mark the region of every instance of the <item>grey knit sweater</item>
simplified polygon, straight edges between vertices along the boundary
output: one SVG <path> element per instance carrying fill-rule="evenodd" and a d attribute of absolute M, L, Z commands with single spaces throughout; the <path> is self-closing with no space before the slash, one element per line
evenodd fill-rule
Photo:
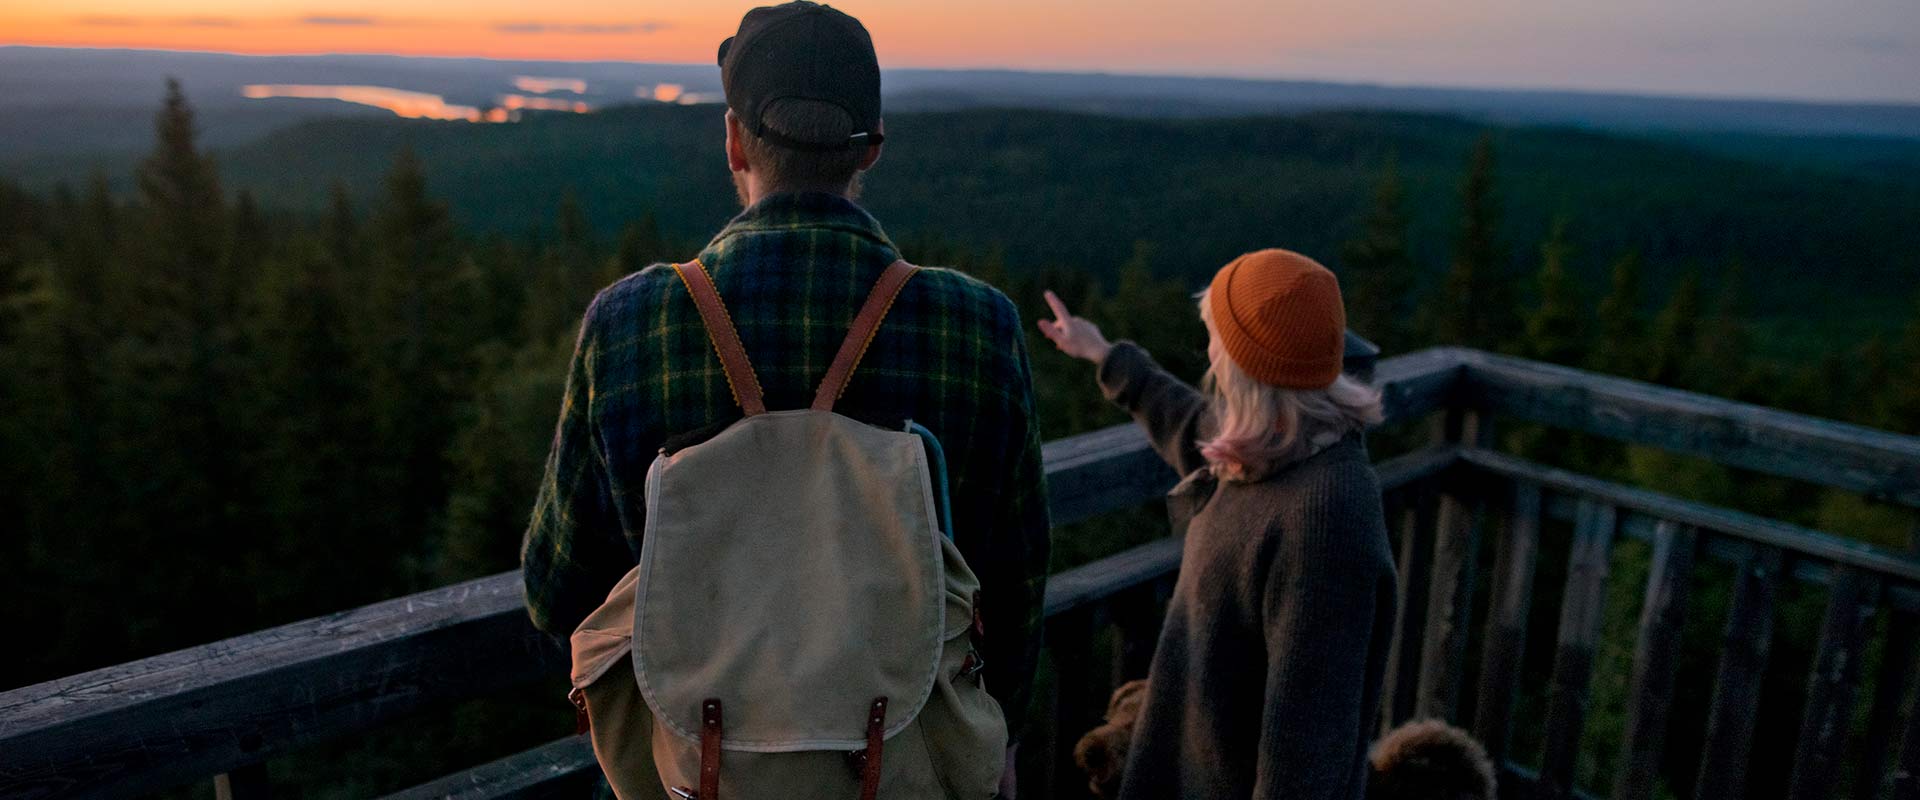
<path fill-rule="evenodd" d="M 1367 747 L 1373 731 L 1395 607 L 1396 585 L 1377 478 L 1356 433 L 1253 481 L 1212 484 L 1195 443 L 1209 410 L 1203 395 L 1159 368 L 1142 349 L 1124 341 L 1116 345 L 1098 372 L 1102 389 L 1145 428 L 1157 451 L 1181 473 L 1194 475 L 1176 491 L 1191 502 L 1169 505 L 1194 509 L 1185 527 L 1183 564 L 1153 660 L 1146 702 L 1134 732 L 1120 796 L 1132 800 L 1184 798 L 1284 798 L 1288 800 L 1361 800 L 1365 792 Z"/>

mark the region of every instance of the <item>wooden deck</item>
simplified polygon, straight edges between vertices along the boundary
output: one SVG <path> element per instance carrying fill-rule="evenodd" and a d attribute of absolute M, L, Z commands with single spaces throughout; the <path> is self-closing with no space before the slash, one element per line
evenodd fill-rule
<path fill-rule="evenodd" d="M 1780 522 L 1531 463 L 1493 449 L 1492 424 L 1514 419 L 1607 437 L 1920 509 L 1920 439 L 1475 351 L 1435 349 L 1379 361 L 1373 371 L 1394 422 L 1435 419 L 1432 445 L 1379 464 L 1399 550 L 1403 601 L 1382 712 L 1385 725 L 1417 716 L 1443 716 L 1468 725 L 1501 757 L 1505 797 L 1653 797 L 1673 697 L 1690 581 L 1705 561 L 1737 568 L 1707 720 L 1699 777 L 1701 800 L 1736 796 L 1746 774 L 1783 583 L 1804 584 L 1825 598 L 1826 610 L 1807 681 L 1788 798 L 1828 797 L 1844 769 L 1858 798 L 1920 798 L 1920 720 L 1908 698 L 1920 628 L 1920 559 Z M 518 574 L 502 574 L 0 694 L 0 797 L 121 797 L 212 779 L 224 798 L 269 794 L 261 764 L 280 755 L 375 728 L 402 715 L 565 673 L 564 656 L 525 621 Z M 1042 751 L 1022 778 L 1025 797 L 1084 797 L 1084 783 L 1067 761 L 1073 739 L 1097 721 L 1112 683 L 1144 674 L 1180 554 L 1178 542 L 1163 539 L 1054 576 L 1049 585 L 1047 647 L 1055 691 L 1039 699 L 1027 747 Z M 1643 540 L 1651 553 L 1637 632 L 1619 765 L 1608 784 L 1574 786 L 1615 544 Z M 1045 451 L 1055 523 L 1080 522 L 1155 498 L 1175 478 L 1130 426 L 1049 442 Z M 573 795 L 597 775 L 584 739 L 571 737 L 395 795 L 484 798 Z M 1530 613 L 1536 600 L 1560 609 L 1541 733 L 1525 740 L 1513 735 Z M 1880 653 L 1872 697 L 1861 697 L 1863 655 L 1871 645 Z M 1865 703 L 1868 734 L 1850 739 L 1848 722 Z M 1565 568 L 1539 569 L 1548 552 L 1564 555 Z"/>

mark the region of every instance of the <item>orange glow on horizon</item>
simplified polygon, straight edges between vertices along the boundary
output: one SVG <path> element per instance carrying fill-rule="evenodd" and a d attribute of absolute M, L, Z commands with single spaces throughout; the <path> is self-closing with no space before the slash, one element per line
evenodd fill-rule
<path fill-rule="evenodd" d="M 1838 14 L 1819 13 L 1815 4 L 1704 0 L 1694 3 L 1561 4 L 1522 0 L 1350 0 L 1340 5 L 1293 0 L 1194 0 L 1177 4 L 1072 0 L 833 0 L 870 29 L 883 67 L 1097 72 L 1381 82 L 1405 85 L 1563 89 L 1920 103 L 1920 85 L 1909 78 L 1920 65 L 1920 47 L 1909 33 L 1920 28 L 1920 3 L 1883 1 Z M 541 5 L 515 0 L 466 0 L 458 6 L 424 0 L 10 0 L 0 4 L 0 45 L 170 49 L 258 55 L 373 54 L 550 61 L 618 61 L 713 66 L 716 48 L 750 8 L 777 0 L 565 0 Z"/>
<path fill-rule="evenodd" d="M 775 0 L 682 0 L 670 5 L 591 0 L 569 0 L 555 7 L 530 7 L 512 0 L 470 0 L 456 16 L 429 0 L 392 0 L 380 6 L 351 6 L 338 11 L 312 2 L 216 0 L 30 0 L 0 9 L 0 44 L 210 51 L 252 55 L 376 54 L 568 61 L 607 60 L 711 65 L 718 42 L 734 32 L 742 12 Z M 1102 9 L 1097 27 L 1088 27 L 1087 9 L 1063 0 L 985 0 L 971 5 L 906 3 L 895 0 L 850 0 L 833 4 L 859 17 L 873 34 L 883 65 L 893 67 L 1090 68 L 1117 56 L 1137 63 L 1109 63 L 1111 69 L 1153 70 L 1252 43 L 1244 29 L 1178 31 L 1159 10 L 1110 6 Z M 1296 17 L 1286 25 L 1286 37 L 1262 36 L 1257 53 L 1271 53 L 1324 27 Z M 1217 14 L 1188 10 L 1188 23 L 1218 23 Z M 1211 0 L 1216 4 L 1245 5 L 1249 0 Z"/>

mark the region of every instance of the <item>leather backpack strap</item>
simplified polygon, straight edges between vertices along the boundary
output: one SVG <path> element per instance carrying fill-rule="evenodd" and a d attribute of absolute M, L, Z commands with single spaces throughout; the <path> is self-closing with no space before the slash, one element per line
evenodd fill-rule
<path fill-rule="evenodd" d="M 844 341 L 819 387 L 811 409 L 830 412 L 841 395 L 901 289 L 919 268 L 900 260 L 888 266 L 876 283 L 854 320 Z"/>
<path fill-rule="evenodd" d="M 699 800 L 719 800 L 719 775 L 721 764 L 721 749 L 723 733 L 722 706 L 719 698 L 710 698 L 703 702 L 702 715 L 701 749 L 699 759 Z"/>
<path fill-rule="evenodd" d="M 881 695 L 870 704 L 867 722 L 867 745 L 862 763 L 860 800 L 876 800 L 882 775 L 882 754 L 884 742 L 884 727 L 888 698 Z"/>
<path fill-rule="evenodd" d="M 748 417 L 767 412 L 762 391 L 737 332 L 723 303 L 703 265 L 697 259 L 684 265 L 678 264 L 672 266 L 690 294 L 704 322 L 710 339 L 719 357 L 733 397 Z"/>

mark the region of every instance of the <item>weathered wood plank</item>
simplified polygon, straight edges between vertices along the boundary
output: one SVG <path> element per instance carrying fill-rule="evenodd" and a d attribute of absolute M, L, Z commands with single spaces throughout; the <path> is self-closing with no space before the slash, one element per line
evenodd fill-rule
<path fill-rule="evenodd" d="M 1456 401 L 1555 426 L 1657 447 L 1763 473 L 1830 486 L 1913 507 L 1920 507 L 1920 437 L 1906 436 L 1553 365 L 1468 350 L 1455 351 L 1467 372 Z"/>
<path fill-rule="evenodd" d="M 1396 610 L 1395 626 L 1382 687 L 1382 733 L 1412 718 L 1417 708 L 1421 648 L 1427 619 L 1428 583 L 1430 579 L 1434 538 L 1428 533 L 1438 502 L 1432 492 L 1417 488 L 1404 491 L 1397 522 L 1400 532 L 1399 551 L 1396 559 L 1399 604 Z"/>
<path fill-rule="evenodd" d="M 1049 617 L 1065 614 L 1093 605 L 1124 591 L 1172 573 L 1178 569 L 1181 558 L 1181 541 L 1169 538 L 1157 540 L 1057 574 L 1049 578 L 1046 589 L 1045 614 Z"/>
<path fill-rule="evenodd" d="M 1575 765 L 1588 706 L 1594 647 L 1600 631 L 1605 602 L 1605 580 L 1610 568 L 1611 547 L 1616 527 L 1616 510 L 1607 504 L 1584 498 L 1570 550 L 1554 668 L 1550 684 L 1539 781 L 1536 796 L 1553 800 L 1572 796 Z"/>
<path fill-rule="evenodd" d="M 1762 545 L 1754 548 L 1742 568 L 1737 572 L 1729 612 L 1722 639 L 1722 654 L 1706 727 L 1705 744 L 1696 785 L 1703 793 L 1699 797 L 1745 797 L 1745 784 L 1761 688 L 1771 648 L 1774 625 L 1774 611 L 1783 564 L 1783 555 L 1778 548 Z"/>
<path fill-rule="evenodd" d="M 1055 525 L 1070 524 L 1101 514 L 1132 507 L 1163 494 L 1176 483 L 1178 476 L 1153 450 L 1138 425 L 1125 424 L 1047 443 L 1043 447 L 1043 458 L 1048 484 L 1049 515 Z"/>
<path fill-rule="evenodd" d="M 1697 537 L 1694 531 L 1672 522 L 1662 522 L 1656 530 L 1652 562 L 1638 629 L 1622 755 L 1624 762 L 1614 788 L 1613 800 L 1647 800 L 1652 794 L 1658 776 L 1670 708 L 1672 701 Z"/>
<path fill-rule="evenodd" d="M 1342 371 L 1364 382 L 1371 382 L 1382 352 L 1378 345 L 1349 329 L 1345 333 Z"/>
<path fill-rule="evenodd" d="M 1493 577 L 1491 608 L 1488 615 L 1476 711 L 1473 718 L 1473 730 L 1496 764 L 1504 760 L 1509 746 L 1514 696 L 1521 672 L 1538 554 L 1539 534 L 1542 511 L 1542 493 L 1536 484 L 1522 482 L 1515 484 L 1507 512 Z"/>
<path fill-rule="evenodd" d="M 563 797 L 585 798 L 601 774 L 587 736 L 579 734 L 386 796 L 385 800 L 527 800 Z"/>
<path fill-rule="evenodd" d="M 1373 384 L 1381 391 L 1383 412 L 1388 423 L 1411 420 L 1453 404 L 1461 382 L 1466 351 L 1453 348 L 1431 348 L 1378 361 Z"/>
<path fill-rule="evenodd" d="M 1611 482 L 1485 450 L 1462 449 L 1459 457 L 1470 466 L 1512 480 L 1531 480 L 1554 492 L 1598 499 L 1621 509 L 1673 521 L 1699 529 L 1714 531 L 1812 557 L 1816 560 L 1853 567 L 1911 583 L 1920 583 L 1920 560 L 1898 552 L 1853 541 L 1795 525 Z"/>
<path fill-rule="evenodd" d="M 1912 701 L 1906 705 L 1906 719 L 1898 753 L 1891 776 L 1891 797 L 1895 800 L 1920 800 L 1920 693 L 1916 693 Z"/>
<path fill-rule="evenodd" d="M 161 788 L 227 772 L 310 743 L 368 729 L 413 710 L 564 673 L 565 661 L 557 646 L 527 624 L 519 575 L 506 573 L 0 694 L 0 794 L 10 797 L 113 796 Z M 1178 543 L 1161 542 L 1053 577 L 1047 599 L 1049 613 L 1061 613 L 1171 573 L 1178 567 Z M 1453 451 L 1424 452 L 1380 465 L 1382 484 L 1395 486 L 1436 473 L 1454 463 Z"/>
<path fill-rule="evenodd" d="M 1428 617 L 1423 639 L 1416 715 L 1425 718 L 1456 719 L 1458 699 L 1466 661 L 1466 647 L 1471 625 L 1476 559 L 1479 549 L 1479 521 L 1484 503 L 1464 497 L 1454 490 L 1440 495 L 1435 530 L 1436 537 L 1427 606 Z"/>
<path fill-rule="evenodd" d="M 1808 680 L 1806 703 L 1787 800 L 1823 800 L 1831 795 L 1833 783 L 1838 776 L 1868 624 L 1872 616 L 1880 580 L 1877 576 L 1854 569 L 1841 569 L 1833 583 L 1813 668 Z"/>
<path fill-rule="evenodd" d="M 1711 532 L 1699 547 L 1699 556 L 1730 564 L 1745 564 L 1755 543 L 1737 535 L 1702 527 L 1702 533 Z M 1831 584 L 1836 566 L 1807 558 L 1796 558 L 1787 566 L 1783 576 L 1796 582 L 1812 586 L 1827 586 Z M 1634 539 L 1651 544 L 1655 540 L 1654 531 L 1660 523 L 1668 521 L 1651 514 L 1631 509 L 1624 509 L 1619 524 L 1621 537 Z M 1920 586 L 1902 582 L 1882 585 L 1883 605 L 1903 612 L 1920 614 Z M 1577 515 L 1575 499 L 1554 493 L 1546 498 L 1545 514 L 1547 518 L 1571 522 Z M 1716 512 L 1724 510 L 1708 505 L 1706 508 Z M 1833 535 L 1815 532 L 1823 537 Z"/>
<path fill-rule="evenodd" d="M 533 630 L 525 615 L 519 576 L 510 574 L 481 579 L 0 694 L 0 794 L 10 797 L 115 796 L 150 791 L 234 770 L 305 744 L 366 729 L 426 705 L 479 694 L 565 671 L 559 648 Z"/>
<path fill-rule="evenodd" d="M 1890 612 L 1880 665 L 1876 671 L 1875 690 L 1866 732 L 1858 744 L 1860 753 L 1855 776 L 1855 800 L 1877 800 L 1888 786 L 1887 756 L 1899 737 L 1900 714 L 1908 687 L 1908 680 L 1916 664 L 1915 645 L 1920 642 L 1920 617 L 1898 610 Z"/>

